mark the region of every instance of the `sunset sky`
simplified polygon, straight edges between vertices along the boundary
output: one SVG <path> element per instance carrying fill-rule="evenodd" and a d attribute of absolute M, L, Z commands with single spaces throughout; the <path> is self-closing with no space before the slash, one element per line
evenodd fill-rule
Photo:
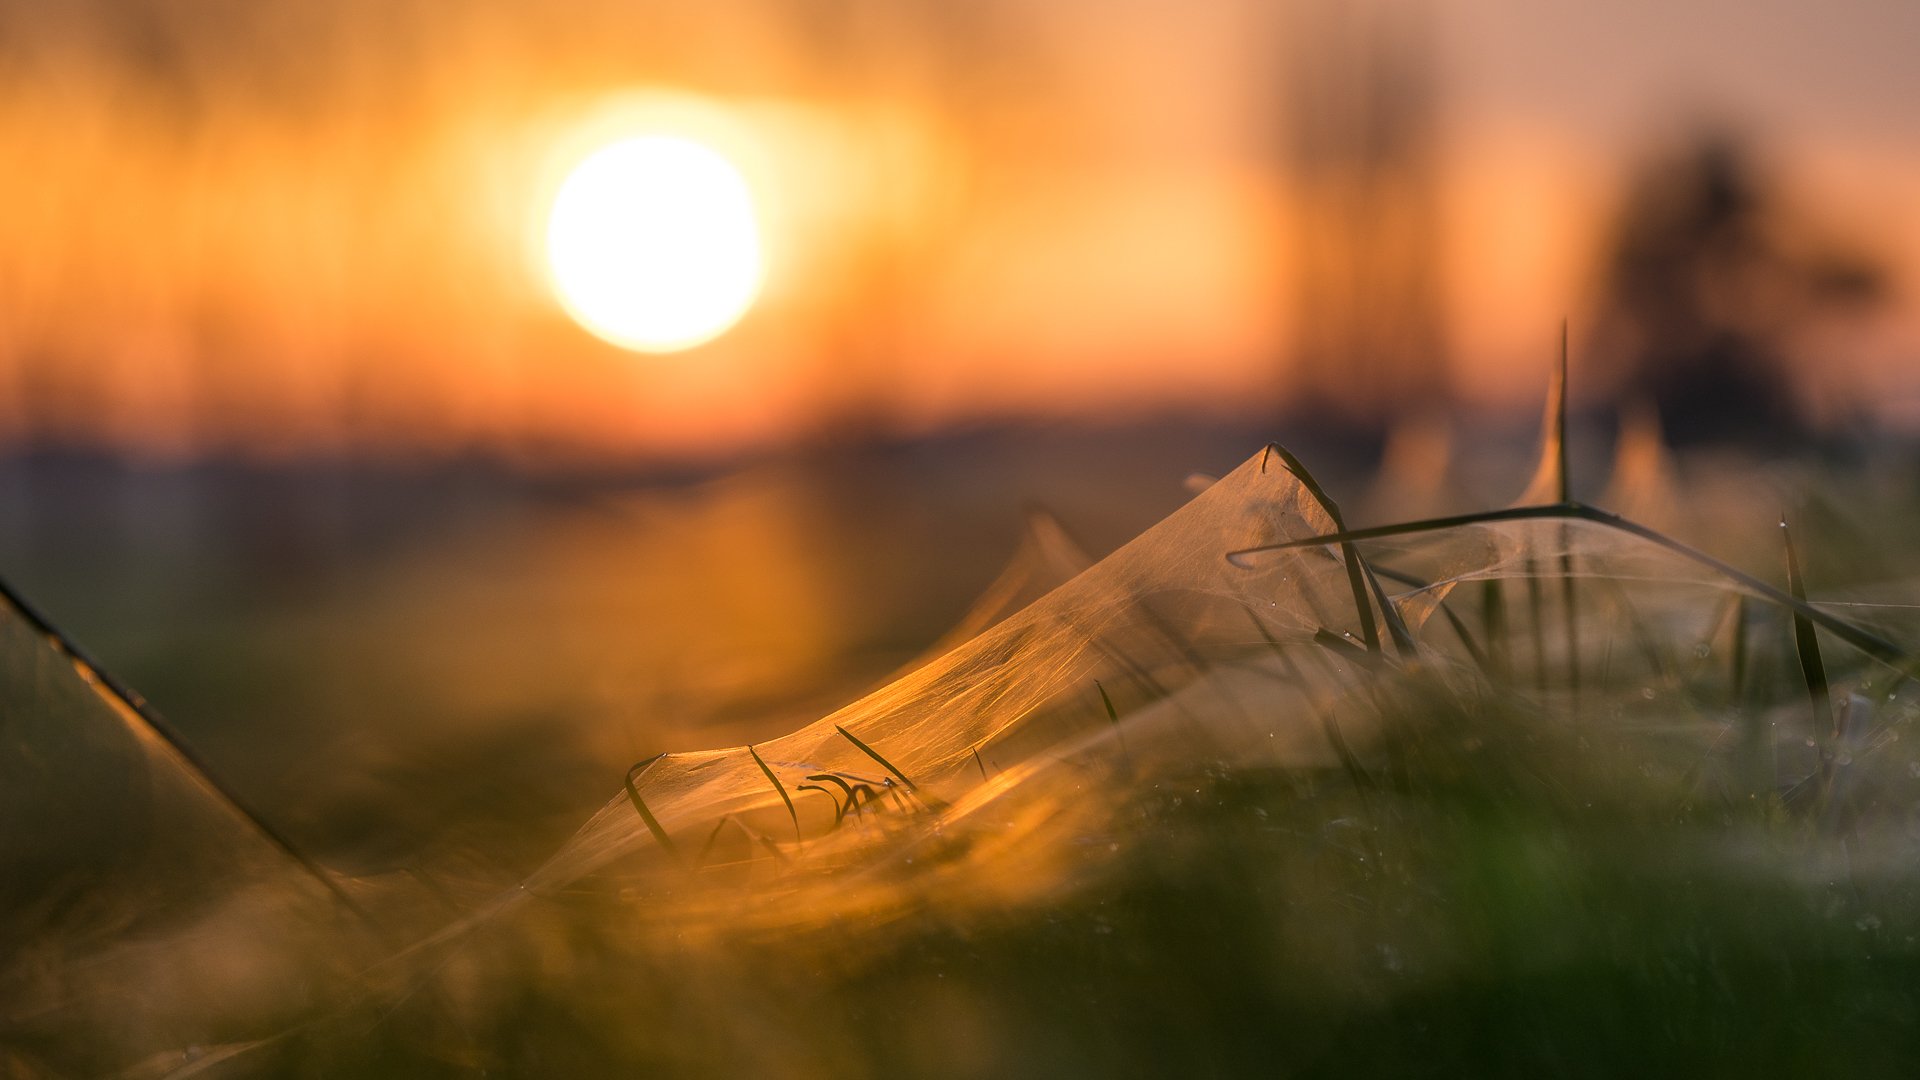
<path fill-rule="evenodd" d="M 1285 400 L 1299 204 L 1278 161 L 1294 13 L 1267 4 L 1065 0 L 512 4 L 293 0 L 285 3 L 0 2 L 0 143 L 10 164 L 0 186 L 0 428 L 155 453 L 493 449 L 591 457 L 772 442 L 852 416 L 912 431 L 983 416 L 1115 417 L 1175 408 L 1243 413 Z M 1888 303 L 1815 343 L 1820 381 L 1906 425 L 1920 424 L 1920 112 L 1920 7 L 1903 0 L 1562 3 L 1485 0 L 1377 3 L 1379 19 L 1426 29 L 1434 72 L 1444 352 L 1456 394 L 1468 406 L 1532 401 L 1561 316 L 1591 313 L 1606 225 L 1636 164 L 1707 122 L 1745 131 L 1800 218 L 1854 242 L 1893 273 Z M 576 325 L 552 292 L 540 242 L 547 208 L 569 163 L 633 117 L 664 118 L 734 161 L 753 194 L 766 255 L 763 289 L 740 323 L 711 342 L 668 356 L 629 353 Z"/>

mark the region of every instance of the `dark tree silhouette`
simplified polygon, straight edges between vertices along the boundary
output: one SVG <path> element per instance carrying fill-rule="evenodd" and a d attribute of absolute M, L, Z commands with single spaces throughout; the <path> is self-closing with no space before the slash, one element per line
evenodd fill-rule
<path fill-rule="evenodd" d="M 1775 446 L 1803 439 L 1811 433 L 1811 421 L 1793 376 L 1818 360 L 1799 353 L 1806 329 L 1833 317 L 1861 311 L 1883 294 L 1883 277 L 1878 267 L 1793 219 L 1774 186 L 1738 139 L 1718 132 L 1700 136 L 1676 155 L 1652 162 L 1631 185 L 1605 258 L 1603 306 L 1594 354 L 1623 364 L 1622 401 L 1651 401 L 1674 443 L 1736 442 Z"/>

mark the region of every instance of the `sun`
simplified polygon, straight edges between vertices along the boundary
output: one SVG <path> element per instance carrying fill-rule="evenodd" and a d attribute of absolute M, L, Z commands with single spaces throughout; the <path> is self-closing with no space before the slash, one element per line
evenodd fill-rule
<path fill-rule="evenodd" d="M 681 351 L 714 339 L 737 323 L 757 297 L 765 270 L 761 234 L 752 194 L 742 173 L 723 155 L 705 144 L 678 135 L 641 135 L 610 142 L 591 152 L 569 171 L 553 198 L 545 229 L 546 258 L 556 296 L 571 316 L 594 335 L 626 349 L 657 353 Z"/>

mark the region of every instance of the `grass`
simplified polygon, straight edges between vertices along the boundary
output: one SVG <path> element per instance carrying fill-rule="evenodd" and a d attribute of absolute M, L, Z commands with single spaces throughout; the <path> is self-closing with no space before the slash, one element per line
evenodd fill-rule
<path fill-rule="evenodd" d="M 645 772 L 647 768 L 667 755 L 661 754 L 633 766 L 624 778 L 625 790 L 637 814 L 657 844 L 671 854 L 675 853 L 675 848 L 670 838 L 641 796 L 635 782 L 637 777 Z"/>
<path fill-rule="evenodd" d="M 750 743 L 747 750 L 757 766 L 776 791 L 785 807 L 794 829 L 796 842 L 801 839 L 801 830 L 797 812 L 784 786 L 776 775 L 766 764 Z"/>
<path fill-rule="evenodd" d="M 1765 823 L 1728 831 L 1699 820 L 1701 805 L 1672 806 L 1656 783 L 1624 784 L 1569 732 L 1526 738 L 1543 717 L 1503 708 L 1492 714 L 1422 709 L 1400 731 L 1411 780 L 1363 788 L 1334 773 L 1211 768 L 1168 774 L 1118 804 L 1107 829 L 1072 846 L 1072 888 L 1010 909 L 929 900 L 905 919 L 844 918 L 778 934 L 633 924 L 632 900 L 577 896 L 566 911 L 531 911 L 474 949 L 497 961 L 507 992 L 457 1030 L 432 996 L 402 1002 L 365 1039 L 322 1030 L 288 1052 L 288 1071 L 392 1076 L 473 1070 L 522 1075 L 622 1067 L 675 1075 L 881 1076 L 1424 1075 L 1890 1075 L 1915 1049 L 1920 966 L 1911 893 L 1880 883 L 1858 899 L 1824 884 L 1755 874 L 1714 849 Z M 513 951 L 521 937 L 561 951 L 541 962 Z"/>
<path fill-rule="evenodd" d="M 609 936 L 604 914 L 576 914 L 615 968 L 576 957 L 554 993 L 585 1011 L 567 1023 L 515 1016 L 501 1022 L 528 1042 L 487 1065 L 517 1072 L 564 1042 L 575 1063 L 645 1065 L 680 1075 L 1459 1075 L 1887 1074 L 1920 1048 L 1920 875 L 1905 869 L 1904 816 L 1915 802 L 1893 760 L 1838 765 L 1833 729 L 1806 755 L 1785 739 L 1762 771 L 1725 744 L 1734 732 L 1767 731 L 1793 693 L 1830 718 L 1833 678 L 1817 637 L 1823 631 L 1851 650 L 1844 678 L 1858 686 L 1910 662 L 1900 645 L 1811 603 L 1790 537 L 1784 589 L 1636 524 L 1573 500 L 1352 530 L 1311 484 L 1331 526 L 1322 536 L 1238 550 L 1233 558 L 1321 545 L 1339 550 L 1357 626 L 1385 628 L 1369 638 L 1319 627 L 1308 642 L 1284 642 L 1248 608 L 1260 649 L 1295 686 L 1315 683 L 1298 662 L 1309 653 L 1361 674 L 1357 690 L 1320 701 L 1319 723 L 1333 760 L 1270 765 L 1124 744 L 1130 710 L 1094 681 L 1120 771 L 1082 760 L 1066 771 L 1098 811 L 1034 842 L 1053 864 L 1038 884 L 1007 884 L 1004 849 L 978 859 L 980 821 L 935 822 L 960 849 L 957 877 L 929 877 L 927 834 L 890 835 L 854 863 L 757 892 L 725 892 L 717 920 L 682 906 Z M 1368 543 L 1523 523 L 1624 534 L 1721 582 L 1676 596 L 1570 556 L 1526 564 L 1529 598 L 1516 619 L 1501 578 L 1447 595 L 1426 634 L 1405 622 L 1379 582 L 1419 588 L 1419 578 L 1367 556 Z M 1147 688 L 1136 710 L 1178 697 L 1149 667 L 1119 651 L 1113 667 Z M 862 810 L 857 784 L 823 771 L 801 789 L 839 788 L 837 818 Z M 893 761 L 838 724 L 836 732 L 910 791 L 921 790 Z M 1208 671 L 1247 662 L 1188 639 L 1170 654 L 1203 656 Z M 1910 729 L 1917 714 L 1902 704 L 1878 721 L 1881 736 Z M 1022 786 L 1013 786 L 991 823 L 1020 820 Z M 994 786 L 976 747 L 968 751 L 969 775 Z M 673 981 L 633 976 L 647 964 L 671 964 Z M 1545 577 L 1560 577 L 1558 612 L 1545 603 Z M 1835 794 L 1841 768 L 1860 779 L 1852 795 Z M 1695 599 L 1711 609 L 1705 619 L 1678 619 Z M 1796 806 L 1791 793 L 1816 775 L 1812 798 Z M 756 752 L 749 752 L 789 807 L 784 788 Z M 1782 638 L 1766 651 L 1753 638 L 1771 626 Z M 644 1031 L 614 1016 L 648 1016 Z M 1724 639 L 1724 663 L 1703 662 Z"/>
<path fill-rule="evenodd" d="M 1301 463 L 1276 446 L 1259 459 L 1300 478 L 1314 535 L 1215 553 L 1243 566 L 1305 550 L 1328 551 L 1340 601 L 1299 631 L 1241 598 L 1154 596 L 1135 643 L 1092 638 L 1097 713 L 1080 680 L 1023 716 L 1064 733 L 1039 747 L 999 733 L 960 747 L 944 773 L 874 729 L 831 729 L 890 781 L 745 750 L 743 768 L 796 843 L 772 842 L 777 825 L 732 810 L 692 827 L 643 792 L 653 757 L 626 773 L 624 802 L 659 849 L 676 853 L 656 809 L 701 853 L 681 874 L 643 851 L 481 921 L 410 963 L 400 993 L 359 989 L 211 1075 L 1125 1076 L 1200 1075 L 1897 1075 L 1920 1051 L 1920 876 L 1914 816 L 1920 803 L 1920 709 L 1900 695 L 1913 660 L 1898 638 L 1818 604 L 1790 534 L 1781 585 L 1569 496 L 1563 440 L 1548 439 L 1550 503 L 1354 529 Z M 1442 582 L 1418 562 L 1424 546 L 1504 531 L 1559 543 L 1489 576 Z M 833 800 L 832 824 L 808 835 L 797 800 L 806 791 Z M 1646 552 L 1689 574 L 1651 579 L 1615 551 Z M 871 823 L 904 790 L 919 807 Z M 1304 741 L 1275 750 L 1266 740 L 1299 729 Z M 1423 621 L 1407 597 L 1438 598 Z M 1810 567 L 1835 560 L 1812 545 Z"/>
<path fill-rule="evenodd" d="M 1790 537 L 1785 591 L 1645 528 L 1564 497 L 1551 504 L 1354 531 L 1311 481 L 1330 531 L 1233 555 L 1333 544 L 1341 555 L 1360 638 L 1321 626 L 1307 648 L 1362 662 L 1366 692 L 1321 707 L 1320 724 L 1338 767 L 1262 768 L 1158 757 L 1151 784 L 1094 787 L 1105 808 L 1057 890 L 1019 891 L 1014 909 L 979 908 L 937 891 L 856 932 L 821 914 L 778 936 L 755 935 L 750 918 L 707 930 L 754 971 L 813 970 L 830 955 L 825 997 L 787 987 L 741 1023 L 781 1027 L 792 1047 L 840 1046 L 823 1070 L 848 1075 L 870 1067 L 919 1075 L 1061 1075 L 1449 1073 L 1691 1076 L 1702 1071 L 1879 1071 L 1911 1045 L 1919 959 L 1907 931 L 1920 929 L 1912 875 L 1807 882 L 1792 867 L 1829 860 L 1833 755 L 1816 754 L 1820 809 L 1789 810 L 1773 782 L 1716 789 L 1700 777 L 1723 766 L 1698 744 L 1711 722 L 1676 741 L 1642 732 L 1645 721 L 1701 716 L 1714 697 L 1759 715 L 1775 707 L 1749 685 L 1749 600 L 1785 613 L 1804 691 L 1820 715 L 1833 716 L 1816 626 L 1882 664 L 1905 662 L 1899 646 L 1810 604 Z M 1526 612 L 1515 621 L 1498 579 L 1481 590 L 1478 642 L 1450 596 L 1437 609 L 1479 678 L 1446 678 L 1386 595 L 1365 543 L 1525 521 L 1618 530 L 1716 575 L 1735 591 L 1727 685 L 1710 691 L 1677 678 L 1691 641 L 1658 639 L 1622 581 L 1601 580 L 1606 605 L 1580 604 L 1573 556 L 1558 558 L 1564 656 L 1548 649 L 1540 564 L 1528 562 Z M 1605 608 L 1621 616 L 1644 663 L 1626 672 L 1612 657 L 1582 677 L 1583 623 Z M 762 1031 L 752 1052 L 721 1035 L 672 1071 L 796 1068 Z M 865 887 L 828 878 L 793 895 L 826 912 Z M 1148 687 L 1147 703 L 1172 697 L 1153 671 L 1119 651 L 1121 672 Z M 912 792 L 920 785 L 866 742 L 836 724 L 836 732 Z M 1114 697 L 1094 682 L 1114 744 L 1133 767 Z M 823 772 L 807 780 L 841 788 L 837 817 L 862 810 L 859 789 Z M 1255 617 L 1262 645 L 1300 680 L 1289 646 Z M 906 863 L 882 854 L 866 873 L 913 880 Z M 1365 744 L 1348 739 L 1336 710 L 1364 716 Z M 1531 653 L 1533 679 L 1514 684 L 1511 658 Z M 616 951 L 645 956 L 655 947 L 645 933 Z M 1728 854 L 1746 844 L 1767 850 L 1755 865 Z M 994 864 L 967 863 L 966 874 L 991 877 Z M 1182 640 L 1172 652 L 1191 658 L 1201 647 Z M 1653 677 L 1653 705 L 1633 688 Z M 1156 613 L 1155 633 L 1182 632 Z"/>
<path fill-rule="evenodd" d="M 908 791 L 919 794 L 919 787 L 903 772 L 875 750 L 843 727 L 836 724 L 835 730 L 861 752 L 879 764 L 904 785 Z"/>

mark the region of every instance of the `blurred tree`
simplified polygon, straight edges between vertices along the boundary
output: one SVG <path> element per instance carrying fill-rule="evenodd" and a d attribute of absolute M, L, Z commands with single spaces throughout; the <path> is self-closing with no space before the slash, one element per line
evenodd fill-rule
<path fill-rule="evenodd" d="M 1802 355 L 1806 330 L 1838 315 L 1857 314 L 1884 295 L 1884 276 L 1877 264 L 1791 217 L 1770 178 L 1756 167 L 1744 143 L 1725 132 L 1699 134 L 1677 153 L 1652 161 L 1631 184 L 1604 260 L 1602 313 L 1596 327 L 1595 355 L 1619 364 L 1621 400 L 1652 402 L 1674 443 L 1733 442 L 1775 445 L 1810 435 L 1814 423 L 1793 375 L 1813 370 L 1819 358 Z"/>
<path fill-rule="evenodd" d="M 1341 433 L 1376 439 L 1401 418 L 1443 409 L 1448 392 L 1443 317 L 1443 232 L 1438 191 L 1438 76 L 1425 6 L 1307 0 L 1289 8 L 1283 64 L 1281 171 L 1291 202 L 1292 322 L 1290 408 L 1305 422 Z"/>

